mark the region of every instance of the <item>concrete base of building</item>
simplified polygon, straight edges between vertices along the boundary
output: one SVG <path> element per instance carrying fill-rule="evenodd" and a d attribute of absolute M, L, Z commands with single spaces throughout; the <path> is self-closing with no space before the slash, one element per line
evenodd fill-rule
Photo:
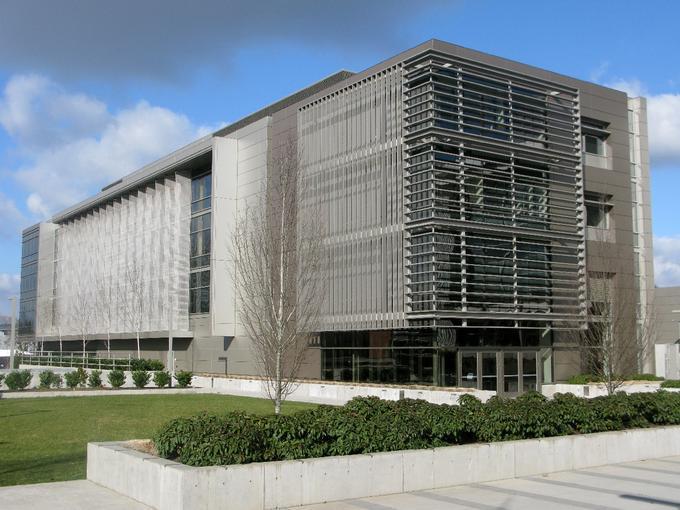
<path fill-rule="evenodd" d="M 130 449 L 122 442 L 88 444 L 87 461 L 87 479 L 152 507 L 163 510 L 222 508 L 237 508 L 241 510 L 263 510 L 443 488 L 447 487 L 552 473 L 612 464 L 680 455 L 680 426 L 663 427 L 528 440 L 454 446 L 441 448 L 251 464 L 195 468 Z"/>
<path fill-rule="evenodd" d="M 456 405 L 461 395 L 472 395 L 485 402 L 497 392 L 465 388 L 450 388 L 434 387 L 348 383 L 344 382 L 301 380 L 286 399 L 296 401 L 327 403 L 342 405 L 355 397 L 364 396 L 374 396 L 385 400 L 414 399 L 419 399 L 438 404 L 445 404 Z M 204 388 L 210 388 L 219 393 L 242 395 L 263 398 L 267 398 L 266 383 L 264 379 L 252 376 L 240 377 L 198 375 L 193 378 L 193 384 Z"/>

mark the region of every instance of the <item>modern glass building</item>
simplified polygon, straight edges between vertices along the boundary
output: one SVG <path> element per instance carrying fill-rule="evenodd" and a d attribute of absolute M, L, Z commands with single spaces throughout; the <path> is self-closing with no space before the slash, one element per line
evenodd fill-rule
<path fill-rule="evenodd" d="M 258 371 L 238 320 L 238 309 L 229 275 L 228 235 L 246 200 L 264 191 L 272 150 L 292 137 L 302 149 L 302 170 L 312 186 L 325 228 L 329 265 L 321 328 L 303 375 L 327 380 L 472 387 L 514 394 L 579 373 L 581 361 L 572 331 L 587 327 L 588 307 L 599 298 L 589 282 L 608 282 L 615 267 L 619 281 L 635 290 L 643 314 L 653 295 L 645 98 L 628 98 L 625 93 L 432 39 L 360 73 L 339 72 L 206 137 L 104 188 L 99 194 L 24 232 L 21 308 L 23 332 L 48 342 L 76 342 L 86 333 L 90 349 L 103 350 L 105 337 L 119 353 L 134 350 L 133 339 L 140 330 L 144 355 L 165 359 L 171 335 L 176 365 L 200 372 L 254 374 Z M 97 303 L 84 311 L 77 303 Z"/>

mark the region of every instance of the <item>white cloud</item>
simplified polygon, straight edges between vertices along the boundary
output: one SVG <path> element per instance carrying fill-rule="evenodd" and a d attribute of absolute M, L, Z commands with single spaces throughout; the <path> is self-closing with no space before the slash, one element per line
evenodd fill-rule
<path fill-rule="evenodd" d="M 68 92 L 49 79 L 36 75 L 20 75 L 11 77 L 0 100 L 0 123 L 12 138 L 26 162 L 15 171 L 15 176 L 28 193 L 26 204 L 29 211 L 39 217 L 44 218 L 91 195 L 110 182 L 210 132 L 209 128 L 195 125 L 184 115 L 141 101 L 132 107 L 111 113 L 104 103 L 87 95 Z"/>
<path fill-rule="evenodd" d="M 654 237 L 654 259 L 655 281 L 656 285 L 663 287 L 680 285 L 680 237 Z"/>
<path fill-rule="evenodd" d="M 658 167 L 680 165 L 680 94 L 650 94 L 642 82 L 636 79 L 629 80 L 618 80 L 607 85 L 613 88 L 624 91 L 631 97 L 640 96 L 647 96 L 648 108 L 650 155 L 653 165 Z"/>
<path fill-rule="evenodd" d="M 55 83 L 40 75 L 15 75 L 7 82 L 4 92 L 4 97 L 0 103 L 0 123 L 23 150 L 43 149 L 67 142 L 103 129 L 110 120 L 110 116 L 104 103 L 85 95 L 68 93 Z"/>
<path fill-rule="evenodd" d="M 26 219 L 17 207 L 14 201 L 1 192 L 0 193 L 0 240 L 9 239 L 13 239 L 20 233 L 20 229 L 24 226 Z"/>
<path fill-rule="evenodd" d="M 0 273 L 0 315 L 10 315 L 10 304 L 8 300 L 9 296 L 18 296 L 20 283 L 20 275 L 8 273 Z M 17 300 L 17 314 L 19 305 Z"/>
<path fill-rule="evenodd" d="M 661 166 L 680 165 L 680 94 L 662 94 L 648 97 L 648 107 L 650 150 L 653 163 Z"/>

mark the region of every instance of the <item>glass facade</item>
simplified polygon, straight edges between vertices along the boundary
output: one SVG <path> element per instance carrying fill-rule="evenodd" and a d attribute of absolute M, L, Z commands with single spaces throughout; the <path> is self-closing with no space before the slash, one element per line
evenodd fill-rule
<path fill-rule="evenodd" d="M 471 328 L 456 330 L 402 330 L 327 332 L 321 334 L 322 378 L 327 380 L 392 384 L 412 384 L 472 388 L 514 394 L 536 389 L 539 381 L 550 382 L 552 371 L 551 337 L 530 329 L 521 330 L 484 329 Z"/>
<path fill-rule="evenodd" d="M 37 226 L 24 233 L 22 243 L 21 275 L 20 290 L 19 317 L 17 328 L 18 335 L 23 336 L 35 336 L 37 292 L 38 252 L 39 252 L 39 229 Z"/>
<path fill-rule="evenodd" d="M 210 312 L 210 265 L 211 243 L 211 226 L 212 220 L 211 209 L 212 173 L 204 173 L 193 178 L 191 186 L 191 211 L 190 236 L 190 279 L 189 312 L 194 314 Z"/>

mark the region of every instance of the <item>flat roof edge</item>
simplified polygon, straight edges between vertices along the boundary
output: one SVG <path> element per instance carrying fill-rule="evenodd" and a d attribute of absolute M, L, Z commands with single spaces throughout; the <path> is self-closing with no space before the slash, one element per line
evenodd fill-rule
<path fill-rule="evenodd" d="M 48 222 L 59 223 L 72 216 L 88 210 L 109 199 L 125 192 L 168 172 L 173 168 L 189 160 L 202 155 L 211 150 L 213 134 L 208 134 L 164 156 L 121 178 L 119 182 L 115 182 L 104 187 L 99 193 L 72 206 L 54 215 Z"/>

